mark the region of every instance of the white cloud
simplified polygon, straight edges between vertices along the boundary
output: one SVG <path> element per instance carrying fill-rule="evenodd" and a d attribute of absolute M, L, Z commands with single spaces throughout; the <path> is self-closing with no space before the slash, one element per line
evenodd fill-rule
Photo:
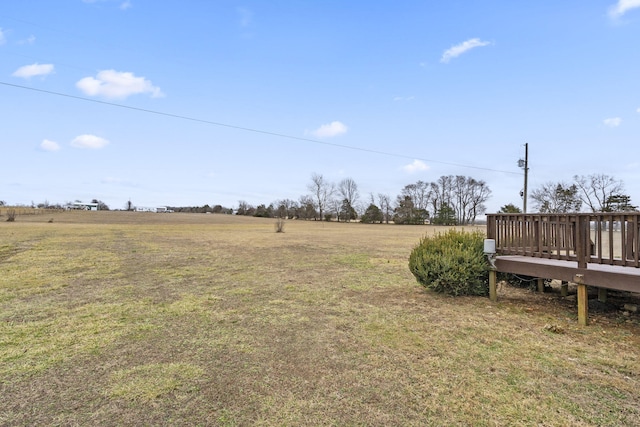
<path fill-rule="evenodd" d="M 60 146 L 57 142 L 46 139 L 45 139 L 40 143 L 40 148 L 45 151 L 49 151 L 51 152 L 60 150 Z"/>
<path fill-rule="evenodd" d="M 72 140 L 71 146 L 78 148 L 99 149 L 104 147 L 109 144 L 109 141 L 103 138 L 93 135 L 85 134 L 77 137 Z"/>
<path fill-rule="evenodd" d="M 613 117 L 615 118 L 608 118 L 603 120 L 603 123 L 607 126 L 612 128 L 620 126 L 622 122 L 622 119 L 618 117 Z"/>
<path fill-rule="evenodd" d="M 620 17 L 629 11 L 636 8 L 640 8 L 640 0 L 618 0 L 618 2 L 614 5 L 609 8 L 609 14 L 610 18 L 615 19 Z"/>
<path fill-rule="evenodd" d="M 131 8 L 132 7 L 132 3 L 128 0 L 127 0 L 120 4 L 119 8 L 122 10 L 127 10 Z"/>
<path fill-rule="evenodd" d="M 0 26 L 0 45 L 2 45 L 6 43 L 6 38 L 5 33 Z"/>
<path fill-rule="evenodd" d="M 45 76 L 52 73 L 54 70 L 54 64 L 40 64 L 36 63 L 29 65 L 23 66 L 19 68 L 12 74 L 13 76 L 28 79 L 35 76 Z"/>
<path fill-rule="evenodd" d="M 163 97 L 164 95 L 160 88 L 155 86 L 148 80 L 143 77 L 136 77 L 132 72 L 118 72 L 114 70 L 102 70 L 95 77 L 86 77 L 80 80 L 76 83 L 76 87 L 87 95 L 94 96 L 101 96 L 112 99 L 123 99 L 135 94 L 150 94 L 152 98 Z"/>
<path fill-rule="evenodd" d="M 330 123 L 322 125 L 317 129 L 310 132 L 314 137 L 323 138 L 328 138 L 337 136 L 345 133 L 348 131 L 348 127 L 339 121 L 334 121 Z"/>
<path fill-rule="evenodd" d="M 474 48 L 486 46 L 491 44 L 490 42 L 482 41 L 478 38 L 474 38 L 465 41 L 457 45 L 453 46 L 444 52 L 441 58 L 440 62 L 444 63 L 448 63 L 452 59 L 459 56 L 464 53 Z"/>
<path fill-rule="evenodd" d="M 637 108 L 636 112 L 639 113 L 640 113 L 640 108 Z"/>
<path fill-rule="evenodd" d="M 403 170 L 409 173 L 412 173 L 429 170 L 429 166 L 422 161 L 420 160 L 414 160 L 413 162 L 409 164 L 402 167 Z"/>
<path fill-rule="evenodd" d="M 415 99 L 415 98 L 416 97 L 412 96 L 405 97 L 398 96 L 393 98 L 393 101 L 397 102 L 406 101 L 411 101 Z"/>

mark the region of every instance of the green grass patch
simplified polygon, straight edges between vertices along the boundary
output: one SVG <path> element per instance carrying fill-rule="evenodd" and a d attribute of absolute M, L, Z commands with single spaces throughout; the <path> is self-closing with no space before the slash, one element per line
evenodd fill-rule
<path fill-rule="evenodd" d="M 151 401 L 162 397 L 174 391 L 188 387 L 191 382 L 205 373 L 201 367 L 183 363 L 168 363 L 162 364 L 154 363 L 152 364 L 142 365 L 127 369 L 114 371 L 110 379 L 110 385 L 107 391 L 108 396 L 122 399 L 138 401 Z"/>

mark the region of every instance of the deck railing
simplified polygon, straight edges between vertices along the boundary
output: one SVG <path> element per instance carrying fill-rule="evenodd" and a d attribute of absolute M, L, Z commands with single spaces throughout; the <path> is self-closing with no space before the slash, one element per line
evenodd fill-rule
<path fill-rule="evenodd" d="M 555 214 L 487 214 L 487 236 L 496 240 L 496 248 L 499 255 L 517 255 L 573 261 L 578 261 L 578 267 L 585 268 L 588 263 L 604 264 L 640 268 L 640 212 L 630 213 Z"/>

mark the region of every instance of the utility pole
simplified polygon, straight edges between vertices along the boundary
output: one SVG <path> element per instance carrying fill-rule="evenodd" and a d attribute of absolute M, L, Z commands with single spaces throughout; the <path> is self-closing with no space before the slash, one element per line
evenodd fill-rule
<path fill-rule="evenodd" d="M 518 166 L 524 169 L 524 188 L 522 193 L 523 201 L 523 213 L 527 214 L 527 197 L 528 175 L 529 170 L 528 165 L 528 143 L 525 143 L 525 158 L 518 161 Z"/>

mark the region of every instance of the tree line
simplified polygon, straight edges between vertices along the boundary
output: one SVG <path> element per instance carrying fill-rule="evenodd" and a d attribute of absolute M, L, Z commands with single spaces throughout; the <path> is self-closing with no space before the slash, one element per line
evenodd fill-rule
<path fill-rule="evenodd" d="M 575 175 L 572 182 L 547 182 L 532 191 L 531 198 L 534 203 L 534 208 L 540 213 L 572 213 L 587 210 L 594 212 L 631 212 L 639 210 L 637 206 L 632 205 L 630 196 L 624 193 L 624 182 L 613 177 L 605 174 L 592 174 L 587 176 L 583 175 Z M 511 203 L 502 207 L 500 213 L 521 213 L 520 209 Z"/>
<path fill-rule="evenodd" d="M 336 183 L 329 181 L 321 174 L 313 173 L 307 186 L 308 193 L 300 196 L 297 200 L 287 199 L 278 200 L 268 205 L 263 204 L 255 206 L 243 200 L 239 201 L 235 214 L 262 217 L 272 217 L 307 220 L 321 220 L 347 222 L 358 220 L 365 223 L 423 224 L 428 223 L 447 225 L 463 225 L 475 223 L 478 216 L 484 214 L 486 210 L 485 203 L 491 195 L 491 191 L 485 182 L 471 177 L 450 175 L 442 176 L 435 182 L 420 181 L 406 185 L 394 199 L 388 194 L 381 193 L 368 195 L 362 199 L 357 182 L 351 178 L 346 178 Z"/>

